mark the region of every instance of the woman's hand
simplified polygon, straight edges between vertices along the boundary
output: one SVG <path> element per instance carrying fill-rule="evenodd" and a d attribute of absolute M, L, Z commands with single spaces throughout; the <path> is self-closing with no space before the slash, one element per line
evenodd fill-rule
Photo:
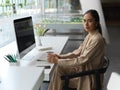
<path fill-rule="evenodd" d="M 58 58 L 56 54 L 52 53 L 48 53 L 48 57 L 47 55 L 48 59 L 48 62 L 53 63 L 57 63 L 58 62 Z"/>

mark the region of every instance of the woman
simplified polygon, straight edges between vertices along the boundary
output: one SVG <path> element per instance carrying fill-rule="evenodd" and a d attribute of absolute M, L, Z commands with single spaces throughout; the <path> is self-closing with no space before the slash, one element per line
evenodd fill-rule
<path fill-rule="evenodd" d="M 83 19 L 84 28 L 88 33 L 86 37 L 83 42 L 78 49 L 66 54 L 60 55 L 58 55 L 54 53 L 49 53 L 48 56 L 48 61 L 51 63 L 55 63 L 57 65 L 55 70 L 54 73 L 53 77 L 50 83 L 48 90 L 62 90 L 62 89 L 64 82 L 62 81 L 61 80 L 60 76 L 66 74 L 74 73 L 80 71 L 89 70 L 102 67 L 104 55 L 105 47 L 106 44 L 103 37 L 102 38 L 102 34 L 100 26 L 99 16 L 96 10 L 91 10 L 93 9 L 89 10 L 84 14 Z M 95 77 L 91 76 L 80 77 L 77 83 L 77 90 L 95 90 Z M 103 87 L 103 83 L 102 81 L 101 84 Z M 103 77 L 102 80 L 103 81 Z"/>

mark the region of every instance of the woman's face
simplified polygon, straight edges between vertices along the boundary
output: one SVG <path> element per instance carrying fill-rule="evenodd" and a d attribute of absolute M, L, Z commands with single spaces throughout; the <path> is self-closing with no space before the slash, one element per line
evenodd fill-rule
<path fill-rule="evenodd" d="M 89 13 L 88 13 L 84 15 L 83 20 L 84 29 L 89 33 L 90 32 L 94 32 L 96 28 L 97 24 L 93 16 Z"/>

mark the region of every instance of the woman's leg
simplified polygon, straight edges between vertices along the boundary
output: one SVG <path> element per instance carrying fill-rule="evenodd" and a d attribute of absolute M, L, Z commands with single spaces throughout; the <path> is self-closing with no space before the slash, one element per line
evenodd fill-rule
<path fill-rule="evenodd" d="M 81 68 L 79 67 L 72 67 L 60 66 L 56 66 L 55 70 L 54 71 L 53 76 L 51 80 L 49 85 L 48 90 L 62 90 L 63 84 L 65 83 L 61 80 L 61 76 L 67 74 L 74 73 L 79 71 L 79 68 L 81 71 Z M 75 83 L 75 82 L 74 81 L 74 83 Z M 77 82 L 76 81 L 76 83 L 77 83 Z M 71 84 L 71 86 L 72 86 L 72 85 Z"/>
<path fill-rule="evenodd" d="M 58 66 L 57 65 L 54 71 L 53 76 L 51 80 L 49 85 L 48 90 L 62 90 L 63 84 L 62 80 L 61 79 L 61 74 L 62 76 L 64 72 L 65 73 L 63 69 L 64 68 L 62 68 Z"/>

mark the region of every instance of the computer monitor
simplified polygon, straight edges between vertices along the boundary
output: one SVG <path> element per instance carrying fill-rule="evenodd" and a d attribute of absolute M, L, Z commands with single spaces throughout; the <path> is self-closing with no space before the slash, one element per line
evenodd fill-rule
<path fill-rule="evenodd" d="M 18 51 L 18 54 L 20 59 L 32 50 L 35 46 L 35 40 L 34 31 L 32 17 L 30 16 L 28 17 L 26 17 L 13 20 L 15 32 L 16 39 L 17 45 L 18 49 L 17 47 Z"/>

